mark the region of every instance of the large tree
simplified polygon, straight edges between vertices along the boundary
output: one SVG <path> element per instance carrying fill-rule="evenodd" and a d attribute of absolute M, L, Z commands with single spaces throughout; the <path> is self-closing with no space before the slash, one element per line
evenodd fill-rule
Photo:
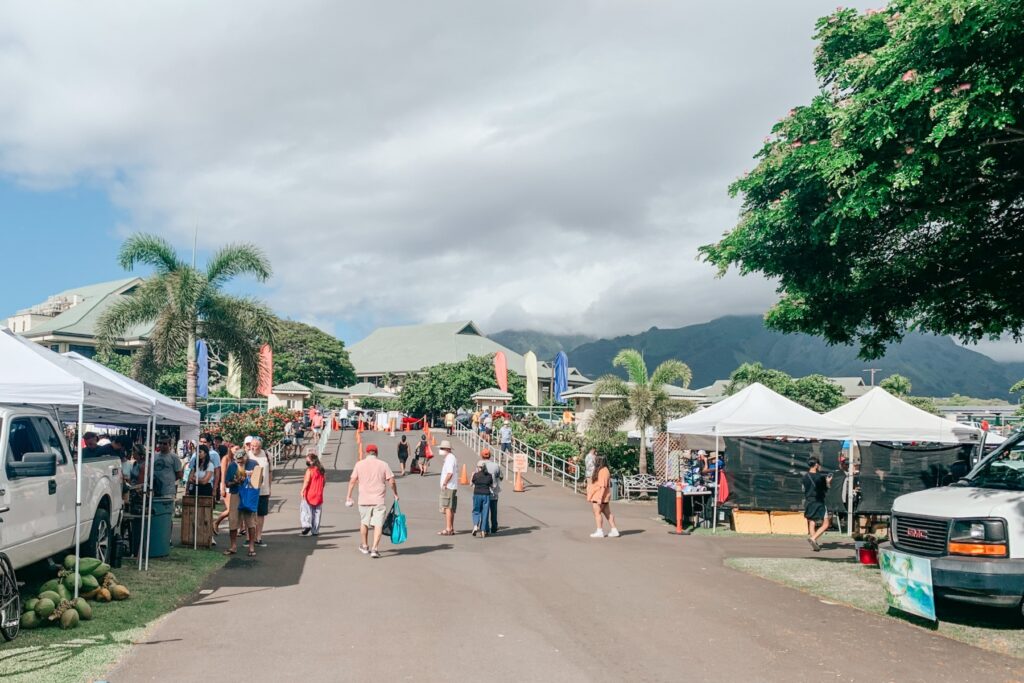
<path fill-rule="evenodd" d="M 343 342 L 332 336 L 312 326 L 294 321 L 280 320 L 274 343 L 274 379 L 276 383 L 295 381 L 310 387 L 314 382 L 339 387 L 346 387 L 356 382 L 356 376 Z"/>
<path fill-rule="evenodd" d="M 814 374 L 795 379 L 786 373 L 778 370 L 766 368 L 759 363 L 743 363 L 730 376 L 730 382 L 725 391 L 730 395 L 753 383 L 758 382 L 778 393 L 817 412 L 826 412 L 839 406 L 846 402 L 841 386 L 822 375 Z"/>
<path fill-rule="evenodd" d="M 875 358 L 912 328 L 953 335 L 967 342 L 1006 332 L 1019 337 L 1024 329 L 1024 267 L 1024 72 L 1024 3 L 1019 0 L 894 0 L 884 9 L 862 13 L 842 8 L 818 21 L 814 65 L 821 90 L 808 104 L 794 108 L 774 126 L 758 155 L 758 166 L 729 188 L 744 199 L 739 224 L 718 243 L 701 247 L 703 257 L 724 271 L 735 264 L 743 274 L 758 272 L 778 280 L 781 299 L 768 313 L 767 324 L 780 330 L 806 332 L 836 343 L 859 342 L 862 356 Z"/>
<path fill-rule="evenodd" d="M 668 419 L 674 414 L 690 412 L 693 404 L 681 404 L 672 400 L 664 389 L 664 385 L 679 382 L 682 387 L 687 387 L 692 379 L 692 372 L 686 364 L 678 360 L 665 360 L 649 376 L 647 366 L 641 353 L 634 349 L 621 349 L 613 360 L 613 366 L 625 368 L 629 382 L 615 375 L 606 375 L 598 379 L 594 388 L 594 399 L 597 406 L 592 425 L 600 433 L 614 431 L 625 421 L 632 419 L 641 434 L 638 467 L 641 474 L 647 473 L 647 453 L 645 436 L 648 426 L 662 431 Z M 613 395 L 621 398 L 600 400 L 605 395 Z"/>
<path fill-rule="evenodd" d="M 405 379 L 400 397 L 403 410 L 412 415 L 433 414 L 472 406 L 471 396 L 479 390 L 496 387 L 493 355 L 483 356 L 472 356 L 460 362 L 437 364 Z M 512 404 L 525 405 L 525 380 L 511 371 L 508 375 L 508 389 L 512 396 Z"/>
<path fill-rule="evenodd" d="M 146 346 L 136 353 L 133 370 L 137 377 L 156 374 L 173 366 L 184 348 L 186 356 L 186 403 L 194 408 L 196 396 L 196 339 L 203 339 L 223 353 L 234 353 L 244 374 L 258 375 L 260 344 L 272 343 L 277 326 L 277 320 L 265 305 L 252 298 L 227 295 L 220 290 L 231 279 L 240 275 L 251 275 L 262 283 L 270 277 L 271 269 L 268 259 L 259 248 L 246 244 L 234 244 L 223 247 L 212 256 L 203 270 L 179 258 L 171 245 L 161 237 L 135 233 L 124 242 L 119 253 L 119 264 L 128 271 L 140 264 L 151 266 L 155 271 L 135 292 L 108 308 L 101 317 L 98 327 L 102 347 L 109 348 L 113 340 L 137 325 L 156 323 Z"/>

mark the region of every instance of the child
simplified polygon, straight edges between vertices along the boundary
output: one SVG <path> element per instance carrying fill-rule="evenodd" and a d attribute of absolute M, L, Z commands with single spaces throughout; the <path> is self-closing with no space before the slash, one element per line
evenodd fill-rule
<path fill-rule="evenodd" d="M 301 492 L 300 517 L 301 534 L 305 536 L 311 533 L 316 537 L 319 533 L 325 478 L 325 471 L 316 453 L 311 452 L 306 454 L 306 463 L 307 467 Z"/>

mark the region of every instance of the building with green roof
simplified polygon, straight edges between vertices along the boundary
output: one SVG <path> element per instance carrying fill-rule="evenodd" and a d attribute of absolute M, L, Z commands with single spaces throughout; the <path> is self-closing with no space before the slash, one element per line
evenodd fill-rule
<path fill-rule="evenodd" d="M 22 310 L 7 318 L 6 325 L 11 331 L 60 353 L 74 351 L 89 358 L 95 354 L 98 343 L 97 331 L 99 318 L 109 307 L 134 291 L 144 281 L 140 278 L 133 277 L 73 288 L 48 297 L 46 301 Z M 115 350 L 121 353 L 128 353 L 144 345 L 153 328 L 153 323 L 134 327 L 114 342 Z"/>

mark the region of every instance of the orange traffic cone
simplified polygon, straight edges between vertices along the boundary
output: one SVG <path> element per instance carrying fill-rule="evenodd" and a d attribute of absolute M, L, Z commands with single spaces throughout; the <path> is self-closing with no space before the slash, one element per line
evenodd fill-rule
<path fill-rule="evenodd" d="M 467 475 L 467 468 L 465 464 L 463 464 L 459 480 L 459 485 L 467 485 L 470 483 L 469 479 Z"/>
<path fill-rule="evenodd" d="M 513 492 L 524 492 L 525 488 L 524 483 L 521 472 L 516 472 L 515 475 L 514 485 Z"/>

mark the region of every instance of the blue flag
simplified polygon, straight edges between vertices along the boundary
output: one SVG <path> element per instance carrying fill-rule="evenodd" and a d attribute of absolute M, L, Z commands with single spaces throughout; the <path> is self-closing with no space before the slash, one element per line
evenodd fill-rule
<path fill-rule="evenodd" d="M 197 397 L 204 398 L 208 398 L 209 368 L 208 347 L 204 340 L 200 339 L 196 341 L 196 354 L 198 370 L 197 373 L 197 386 L 196 393 Z"/>
<path fill-rule="evenodd" d="M 561 403 L 562 401 L 561 395 L 568 390 L 568 359 L 566 354 L 562 350 L 555 356 L 554 369 L 554 398 L 556 402 Z"/>

